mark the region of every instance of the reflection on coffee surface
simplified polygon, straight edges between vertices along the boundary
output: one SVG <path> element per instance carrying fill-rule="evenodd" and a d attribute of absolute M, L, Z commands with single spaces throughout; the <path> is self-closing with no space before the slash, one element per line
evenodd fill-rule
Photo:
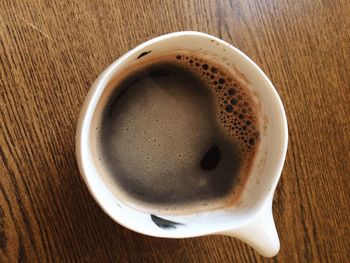
<path fill-rule="evenodd" d="M 216 62 L 207 56 L 184 51 L 150 58 L 147 55 L 138 60 L 138 65 L 119 74 L 115 86 L 104 94 L 104 104 L 100 111 L 95 113 L 96 134 L 93 138 L 97 154 L 97 164 L 102 170 L 103 177 L 109 188 L 127 204 L 137 209 L 150 212 L 177 213 L 181 214 L 204 210 L 222 208 L 233 205 L 238 199 L 246 181 L 259 143 L 258 114 L 257 98 L 237 77 L 233 70 Z"/>

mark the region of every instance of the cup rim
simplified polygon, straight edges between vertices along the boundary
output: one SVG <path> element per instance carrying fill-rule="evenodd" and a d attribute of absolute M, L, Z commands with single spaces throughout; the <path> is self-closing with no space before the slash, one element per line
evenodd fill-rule
<path fill-rule="evenodd" d="M 274 86 L 265 74 L 256 64 L 256 63 L 240 50 L 232 45 L 214 36 L 205 33 L 194 31 L 180 31 L 159 36 L 144 42 L 127 52 L 105 69 L 96 80 L 92 86 L 85 100 L 79 116 L 79 118 L 76 135 L 76 155 L 81 176 L 84 180 L 92 196 L 103 210 L 114 220 L 125 227 L 137 232 L 148 235 L 167 237 L 177 237 L 170 234 L 164 235 L 157 233 L 155 234 L 146 229 L 140 228 L 136 228 L 123 222 L 116 217 L 104 203 L 103 199 L 95 187 L 96 180 L 89 176 L 88 166 L 84 151 L 86 150 L 84 146 L 86 142 L 86 135 L 91 127 L 85 123 L 89 120 L 91 120 L 94 109 L 98 103 L 99 93 L 102 93 L 108 82 L 114 75 L 114 71 L 130 56 L 139 52 L 151 44 L 167 39 L 186 35 L 189 36 L 203 37 L 210 40 L 214 40 L 229 47 L 243 58 L 249 63 L 249 66 L 255 68 L 265 80 L 274 96 L 275 101 L 281 113 L 281 135 L 283 138 L 283 145 L 280 146 L 280 156 L 278 164 L 275 168 L 276 172 L 271 188 L 270 195 L 273 195 L 281 174 L 283 167 L 287 150 L 288 142 L 288 126 L 285 111 L 281 100 Z M 191 236 L 198 236 L 202 234 L 192 235 Z"/>

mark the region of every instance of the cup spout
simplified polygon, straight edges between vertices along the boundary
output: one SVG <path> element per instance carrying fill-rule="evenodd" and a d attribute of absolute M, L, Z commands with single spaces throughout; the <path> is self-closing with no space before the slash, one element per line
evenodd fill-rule
<path fill-rule="evenodd" d="M 273 196 L 271 195 L 262 206 L 258 212 L 246 223 L 234 229 L 223 232 L 222 234 L 240 239 L 241 240 L 252 247 L 254 249 L 261 255 L 267 257 L 274 257 L 279 251 L 280 247 L 280 243 L 279 239 L 275 225 L 272 213 L 272 202 Z"/>

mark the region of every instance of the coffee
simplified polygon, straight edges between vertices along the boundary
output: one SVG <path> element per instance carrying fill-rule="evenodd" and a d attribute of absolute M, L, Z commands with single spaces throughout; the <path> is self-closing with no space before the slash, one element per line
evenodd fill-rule
<path fill-rule="evenodd" d="M 119 74 L 114 86 L 106 90 L 101 100 L 103 104 L 94 116 L 95 131 L 91 136 L 96 154 L 96 162 L 106 183 L 112 191 L 131 207 L 152 213 L 190 213 L 210 209 L 217 209 L 233 205 L 239 197 L 250 170 L 259 141 L 258 118 L 257 104 L 254 96 L 228 66 L 219 64 L 205 55 L 182 51 L 169 54 L 149 57 L 143 56 L 134 67 Z"/>

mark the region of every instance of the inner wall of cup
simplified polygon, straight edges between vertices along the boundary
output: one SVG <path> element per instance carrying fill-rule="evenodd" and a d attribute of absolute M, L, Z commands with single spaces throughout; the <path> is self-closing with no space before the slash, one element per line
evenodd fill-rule
<path fill-rule="evenodd" d="M 271 125 L 274 122 L 269 117 L 268 111 L 274 110 L 266 107 L 270 102 L 268 97 L 269 91 L 265 97 L 266 80 L 260 74 L 257 69 L 253 68 L 241 54 L 226 43 L 214 38 L 212 39 L 187 35 L 179 36 L 173 38 L 169 37 L 161 41 L 149 44 L 144 47 L 142 45 L 128 53 L 119 59 L 116 64 L 112 64 L 109 74 L 116 77 L 121 68 L 132 66 L 140 55 L 147 53 L 147 56 L 156 56 L 170 51 L 185 50 L 191 50 L 197 53 L 202 53 L 213 58 L 216 61 L 223 64 L 229 63 L 241 78 L 245 78 L 248 82 L 248 87 L 260 98 L 260 118 L 259 123 L 261 134 L 261 139 L 256 158 L 244 191 L 238 204 L 233 209 L 236 214 L 241 212 L 244 213 L 259 206 L 271 190 L 272 190 L 276 176 L 272 171 L 267 157 L 269 152 L 271 140 Z M 114 81 L 112 77 L 105 88 L 113 88 Z M 99 103 L 95 109 L 99 112 Z"/>

